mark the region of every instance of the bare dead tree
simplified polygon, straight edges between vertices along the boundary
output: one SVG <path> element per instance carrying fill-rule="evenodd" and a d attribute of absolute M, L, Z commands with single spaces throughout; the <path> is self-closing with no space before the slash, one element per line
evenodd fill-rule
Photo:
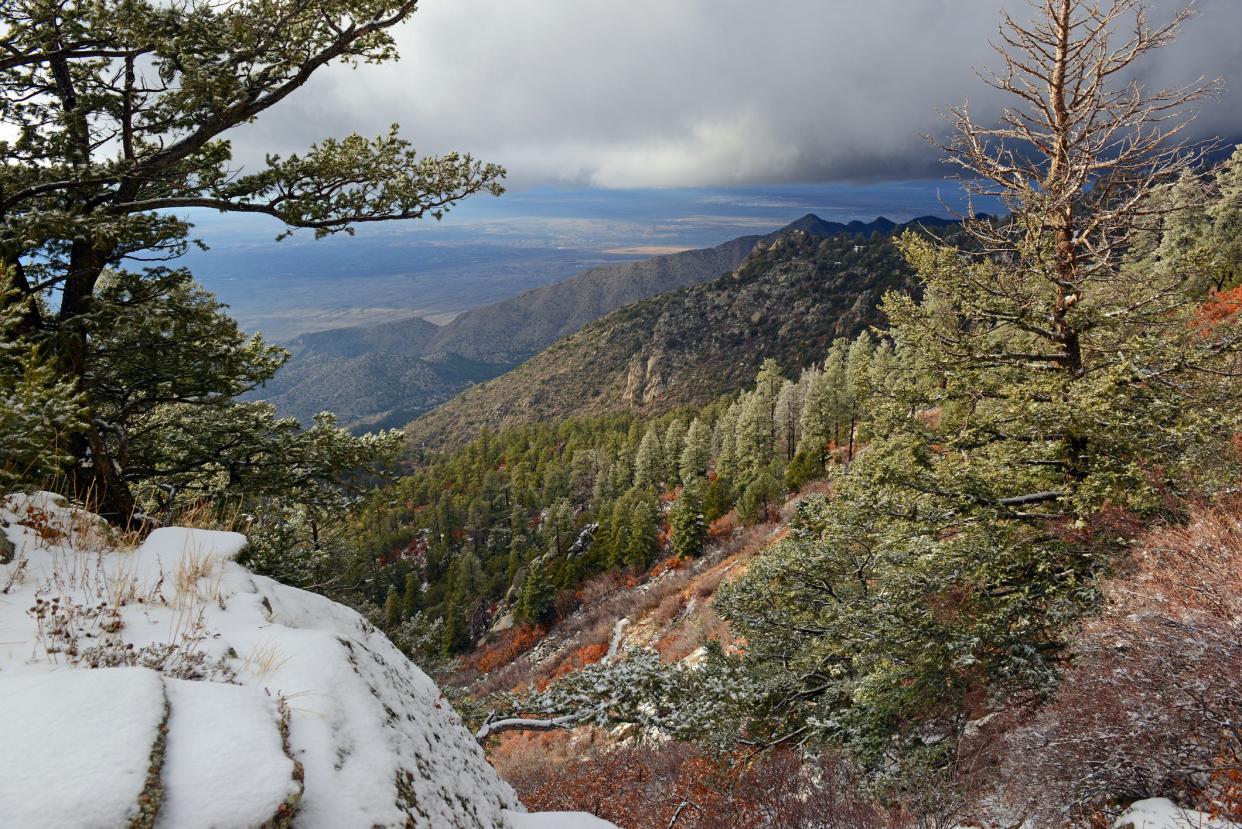
<path fill-rule="evenodd" d="M 1198 161 L 1202 155 L 1180 138 L 1192 119 L 1190 105 L 1219 89 L 1220 81 L 1202 79 L 1180 87 L 1150 90 L 1128 75 L 1150 53 L 1170 43 L 1192 12 L 1188 5 L 1163 25 L 1152 25 L 1141 0 L 1031 0 L 1040 17 L 1024 25 L 1005 12 L 995 48 L 1004 63 L 1001 71 L 982 74 L 985 82 L 1018 102 L 1004 110 L 997 126 L 976 124 L 967 105 L 949 114 L 957 135 L 947 146 L 949 161 L 962 169 L 966 186 L 979 195 L 999 196 L 1019 221 L 1005 227 L 973 226 L 991 250 L 1019 255 L 1032 249 L 1045 252 L 1039 261 L 1058 294 L 1056 328 L 1072 340 L 1064 319 L 1086 280 L 1115 268 L 1129 234 L 1169 208 L 1146 197 Z M 1116 33 L 1125 22 L 1133 29 L 1118 45 Z"/>
<path fill-rule="evenodd" d="M 929 256 L 927 246 L 910 248 L 932 296 L 949 297 L 957 322 L 890 309 L 890 320 L 924 330 L 926 349 L 944 370 L 1013 371 L 1010 377 L 1043 378 L 1044 383 L 989 391 L 1054 407 L 1060 412 L 1081 411 L 1082 383 L 1112 371 L 1123 385 L 1160 383 L 1185 395 L 1184 377 L 1238 346 L 1237 336 L 1222 330 L 1211 345 L 1187 341 L 1187 321 L 1202 298 L 1187 288 L 1196 277 L 1167 263 L 1139 263 L 1138 251 L 1160 236 L 1173 213 L 1187 206 L 1175 195 L 1178 179 L 1202 160 L 1206 147 L 1186 140 L 1195 103 L 1217 91 L 1220 81 L 1200 79 L 1182 86 L 1150 90 L 1137 79 L 1142 60 L 1171 42 L 1192 13 L 1189 5 L 1161 24 L 1152 23 L 1141 0 L 1029 0 L 1034 19 L 1026 23 L 1004 13 L 995 48 L 1002 61 L 999 70 L 979 74 L 1008 101 L 998 120 L 984 124 L 964 104 L 947 115 L 955 133 L 943 147 L 971 196 L 998 197 L 1010 213 L 1003 220 L 986 220 L 972 211 L 964 225 L 972 240 L 968 250 Z M 1060 471 L 1041 492 L 997 501 L 1012 509 L 1032 503 L 1065 502 L 1089 475 L 1094 448 L 1074 422 L 1051 426 L 1042 414 L 1029 434 L 1015 435 L 1016 424 L 1001 417 L 988 441 L 1015 439 L 1057 442 L 1055 455 L 1028 460 Z M 1163 340 L 1171 344 L 1162 350 L 1145 345 Z M 1017 512 L 1039 521 L 1049 514 Z"/>

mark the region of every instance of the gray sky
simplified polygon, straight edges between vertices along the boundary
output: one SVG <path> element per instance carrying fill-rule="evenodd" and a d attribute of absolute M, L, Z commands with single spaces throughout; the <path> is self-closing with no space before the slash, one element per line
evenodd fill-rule
<path fill-rule="evenodd" d="M 940 110 L 969 99 L 978 113 L 996 112 L 996 99 L 972 71 L 998 64 L 989 46 L 1004 4 L 1025 15 L 1020 0 L 425 0 L 418 14 L 397 32 L 403 60 L 389 66 L 330 71 L 237 138 L 238 157 L 251 159 L 256 150 L 289 152 L 328 135 L 381 132 L 395 120 L 422 151 L 460 149 L 507 166 L 512 187 L 559 183 L 603 187 L 722 186 L 762 183 L 901 179 L 944 174 L 919 134 L 941 129 Z M 1223 78 L 1230 90 L 1202 106 L 1196 132 L 1242 138 L 1242 0 L 1202 0 L 1179 40 L 1147 62 L 1143 80 L 1151 85 L 1189 82 L 1202 75 Z M 1178 2 L 1152 0 L 1153 18 L 1169 14 Z"/>

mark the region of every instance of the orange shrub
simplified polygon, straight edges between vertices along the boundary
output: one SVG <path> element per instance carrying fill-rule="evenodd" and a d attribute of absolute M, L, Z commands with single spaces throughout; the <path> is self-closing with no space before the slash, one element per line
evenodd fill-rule
<path fill-rule="evenodd" d="M 487 673 L 509 663 L 530 649 L 547 635 L 547 631 L 544 627 L 528 623 L 522 623 L 505 632 L 499 641 L 481 648 L 465 660 L 467 664 L 482 673 Z"/>
<path fill-rule="evenodd" d="M 609 645 L 602 643 L 594 643 L 579 647 L 551 673 L 549 680 L 553 680 L 582 669 L 601 660 L 607 653 Z"/>
<path fill-rule="evenodd" d="M 687 562 L 687 560 L 675 555 L 660 561 L 653 565 L 648 574 L 648 579 L 653 579 L 668 571 L 681 569 Z"/>
<path fill-rule="evenodd" d="M 1200 305 L 1195 314 L 1192 323 L 1192 328 L 1201 336 L 1209 336 L 1217 325 L 1225 320 L 1235 316 L 1242 308 L 1242 285 L 1225 291 L 1214 293 Z"/>
<path fill-rule="evenodd" d="M 710 538 L 716 540 L 731 536 L 738 527 L 736 513 L 732 511 L 714 520 L 710 525 L 708 532 Z"/>

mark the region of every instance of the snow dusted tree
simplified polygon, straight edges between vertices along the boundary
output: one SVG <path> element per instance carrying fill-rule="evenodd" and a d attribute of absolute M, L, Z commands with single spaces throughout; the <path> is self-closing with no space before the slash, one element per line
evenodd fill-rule
<path fill-rule="evenodd" d="M 383 617 L 385 625 L 389 629 L 394 629 L 400 624 L 402 607 L 400 594 L 398 590 L 395 586 L 389 586 L 383 608 Z"/>
<path fill-rule="evenodd" d="M 804 385 L 787 380 L 782 386 L 776 402 L 775 415 L 777 438 L 777 455 L 786 461 L 792 460 L 797 450 L 800 436 L 799 425 L 803 402 L 802 397 Z"/>
<path fill-rule="evenodd" d="M 839 429 L 843 411 L 842 403 L 846 381 L 846 360 L 849 346 L 842 338 L 833 340 L 821 371 L 814 376 L 807 391 L 800 420 L 800 427 L 803 445 L 799 451 L 818 456 L 821 464 L 827 461 L 829 444 L 839 444 Z"/>
<path fill-rule="evenodd" d="M 481 744 L 501 733 L 516 730 L 551 730 L 591 725 L 603 728 L 627 723 L 680 740 L 693 740 L 718 748 L 733 748 L 744 731 L 750 713 L 756 709 L 762 690 L 735 662 L 711 653 L 708 663 L 699 667 L 664 665 L 658 653 L 634 650 L 624 654 L 617 660 L 598 662 L 555 681 L 545 689 L 534 693 L 501 695 L 491 700 L 493 709 L 509 713 L 505 716 L 490 716 L 475 733 Z"/>
<path fill-rule="evenodd" d="M 56 293 L 55 308 L 24 304 L 20 334 L 41 340 L 66 381 L 87 396 L 84 423 L 68 447 L 76 460 L 72 489 L 87 494 L 113 519 L 126 520 L 136 511 L 132 477 L 118 453 L 133 436 L 106 433 L 109 425 L 96 407 L 108 380 L 92 375 L 91 344 L 124 334 L 118 316 L 98 313 L 105 272 L 113 271 L 124 285 L 131 315 L 141 315 L 168 294 L 168 283 L 189 278 L 166 265 L 192 244 L 183 211 L 191 208 L 264 215 L 320 235 L 349 230 L 359 223 L 440 215 L 460 199 L 478 192 L 500 192 L 501 169 L 457 154 L 422 158 L 393 130 L 376 138 L 326 139 L 300 155 L 272 156 L 253 170 L 240 172 L 231 154 L 230 137 L 304 86 L 325 65 L 392 61 L 398 55 L 389 31 L 414 13 L 417 0 L 273 0 L 261 3 L 169 3 L 144 0 L 121 2 L 16 0 L 0 7 L 0 83 L 4 97 L 0 176 L 0 265 L 11 273 L 18 301 Z M 211 362 L 205 359 L 195 380 L 214 393 L 231 395 L 235 381 L 227 369 L 212 383 Z M 176 394 L 181 406 L 194 406 L 198 394 Z"/>
<path fill-rule="evenodd" d="M 1054 687 L 1069 638 L 1084 613 L 1098 606 L 1097 577 L 1113 563 L 1112 531 L 1085 538 L 1103 508 L 1155 512 L 1170 492 L 1236 486 L 1236 454 L 1227 444 L 1237 431 L 1242 318 L 1228 296 L 1202 296 L 1203 271 L 1154 257 L 1173 208 L 1164 197 L 1193 158 L 1168 140 L 1182 128 L 1176 112 L 1202 92 L 1200 86 L 1156 92 L 1118 81 L 1135 71 L 1134 61 L 1168 42 L 1185 15 L 1152 27 L 1136 1 L 1045 0 L 1029 25 L 1003 17 L 1003 69 L 994 80 L 1014 104 L 997 126 L 976 124 L 960 109 L 952 152 L 970 182 L 1003 197 L 1012 214 L 1003 222 L 967 221 L 971 245 L 960 248 L 911 232 L 898 242 L 923 284 L 922 296 L 889 293 L 883 305 L 899 357 L 885 393 L 869 401 L 870 446 L 834 484 L 833 496 L 801 511 L 793 533 L 754 560 L 744 576 L 722 588 L 715 605 L 747 644 L 746 664 L 771 683 L 773 711 L 798 712 L 799 725 L 827 740 L 843 740 L 874 769 L 945 765 L 976 701 Z M 856 400 L 870 382 L 858 340 L 843 359 L 830 359 L 825 371 Z M 917 383 L 904 380 L 908 365 L 925 373 Z M 846 409 L 846 426 L 863 412 L 859 406 Z M 1116 661 L 1115 637 L 1108 637 L 1109 660 Z"/>
<path fill-rule="evenodd" d="M 754 390 L 746 396 L 736 427 L 737 479 L 739 486 L 743 487 L 756 478 L 779 454 L 776 447 L 778 430 L 775 414 L 781 387 L 785 382 L 777 362 L 769 358 L 765 359 L 758 374 Z"/>
<path fill-rule="evenodd" d="M 4 274 L 0 274 L 0 448 L 0 487 L 6 489 L 19 486 L 50 488 L 52 479 L 73 459 L 68 450 L 70 434 L 81 425 L 82 400 L 73 383 L 59 374 L 45 359 L 38 346 L 19 334 L 22 318 L 33 299 L 10 303 L 5 302 Z"/>
<path fill-rule="evenodd" d="M 684 485 L 688 485 L 694 480 L 705 477 L 711 460 L 711 429 L 698 418 L 694 418 L 688 430 L 684 448 L 680 456 L 679 468 L 680 478 Z"/>
<path fill-rule="evenodd" d="M 715 469 L 718 477 L 728 481 L 735 479 L 738 473 L 738 459 L 737 432 L 739 420 L 747 399 L 747 395 L 742 395 L 727 408 L 724 414 L 716 423 L 713 440 L 716 450 Z"/>
<path fill-rule="evenodd" d="M 664 464 L 666 471 L 666 483 L 674 484 L 680 481 L 680 466 L 679 461 L 685 446 L 686 439 L 688 432 L 686 422 L 676 417 L 669 424 L 664 436 L 662 444 Z"/>
<path fill-rule="evenodd" d="M 869 392 L 869 376 L 868 371 L 873 345 L 870 334 L 864 330 L 850 345 L 846 359 L 846 381 L 843 398 L 843 419 L 848 420 L 848 443 L 847 464 L 853 460 L 857 423 L 863 413 Z"/>

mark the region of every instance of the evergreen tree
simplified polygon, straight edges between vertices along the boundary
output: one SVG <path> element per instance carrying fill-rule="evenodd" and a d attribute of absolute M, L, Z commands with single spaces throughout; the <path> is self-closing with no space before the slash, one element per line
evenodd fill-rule
<path fill-rule="evenodd" d="M 563 558 L 568 550 L 573 538 L 574 528 L 574 520 L 573 511 L 567 500 L 562 498 L 557 501 L 548 511 L 543 523 L 547 551 L 558 559 Z"/>
<path fill-rule="evenodd" d="M 800 422 L 803 444 L 801 451 L 817 454 L 821 465 L 827 461 L 829 445 L 840 446 L 840 424 L 845 411 L 846 379 L 846 366 L 848 354 L 848 343 L 839 337 L 831 345 L 822 370 L 813 377 L 804 404 Z"/>
<path fill-rule="evenodd" d="M 687 435 L 687 424 L 679 418 L 675 418 L 669 424 L 664 436 L 662 447 L 663 451 L 662 455 L 666 472 L 666 482 L 672 484 L 680 481 L 680 459 L 685 447 Z"/>
<path fill-rule="evenodd" d="M 753 525 L 768 519 L 770 510 L 778 504 L 783 491 L 781 480 L 772 464 L 760 471 L 750 483 L 746 486 L 738 500 L 738 515 L 744 525 Z"/>
<path fill-rule="evenodd" d="M 1012 213 L 1004 222 L 968 221 L 963 248 L 910 232 L 899 244 L 923 282 L 921 296 L 889 294 L 884 303 L 896 355 L 883 392 L 866 401 L 870 447 L 835 484 L 833 499 L 804 503 L 793 531 L 718 595 L 716 606 L 748 644 L 745 666 L 770 691 L 766 711 L 782 711 L 781 732 L 805 727 L 807 739 L 842 740 L 871 768 L 945 762 L 975 699 L 1021 688 L 1044 694 L 1055 683 L 1068 632 L 1096 600 L 1092 581 L 1111 564 L 1109 543 L 1065 530 L 1093 524 L 1101 508 L 1154 512 L 1162 504 L 1159 487 L 1214 489 L 1236 474 L 1214 462 L 1239 424 L 1237 383 L 1225 380 L 1242 346 L 1238 309 L 1202 303 L 1205 272 L 1157 255 L 1165 235 L 1152 229 L 1153 216 L 1176 235 L 1165 197 L 1185 162 L 1160 144 L 1185 93 L 1111 87 L 1136 58 L 1167 42 L 1170 30 L 1151 29 L 1143 17 L 1119 51 L 1108 40 L 1119 11 L 1078 23 L 1079 3 L 1048 3 L 1043 20 L 1028 28 L 1006 17 L 1004 42 L 1021 53 L 996 78 L 1020 106 L 999 128 L 980 126 L 959 110 L 956 158 L 972 178 L 1002 191 Z M 846 356 L 843 379 L 859 414 L 862 369 Z M 1035 137 L 1028 153 L 1013 153 L 1004 140 L 1015 123 Z M 943 735 L 943 745 L 930 744 L 927 734 Z M 1142 136 L 1116 145 L 1114 135 Z"/>
<path fill-rule="evenodd" d="M 421 601 L 422 586 L 417 573 L 411 572 L 406 575 L 402 595 L 402 614 L 404 618 L 409 619 L 416 615 L 421 608 Z"/>
<path fill-rule="evenodd" d="M 704 511 L 702 485 L 701 480 L 696 480 L 685 487 L 670 509 L 669 518 L 672 545 L 678 555 L 684 557 L 692 557 L 700 554 L 707 534 L 707 524 Z"/>
<path fill-rule="evenodd" d="M 689 485 L 695 480 L 706 476 L 711 457 L 711 431 L 699 418 L 695 418 L 690 425 L 686 436 L 685 445 L 680 457 L 679 470 L 680 478 L 683 484 Z"/>
<path fill-rule="evenodd" d="M 387 592 L 385 601 L 383 607 L 383 615 L 386 628 L 390 630 L 394 629 L 400 624 L 402 608 L 401 597 L 398 589 L 394 586 L 390 586 Z"/>
<path fill-rule="evenodd" d="M 623 559 L 625 565 L 635 570 L 641 571 L 647 567 L 658 550 L 658 530 L 659 512 L 654 498 L 640 494 L 633 502 L 626 526 Z"/>
<path fill-rule="evenodd" d="M 777 398 L 774 417 L 776 425 L 776 454 L 784 461 L 792 460 L 797 450 L 799 442 L 799 424 L 802 408 L 802 385 L 787 381 L 782 385 Z"/>
<path fill-rule="evenodd" d="M 555 591 L 542 556 L 530 561 L 523 584 L 517 613 L 521 618 L 538 623 L 546 622 L 551 618 L 554 609 Z"/>
<path fill-rule="evenodd" d="M 777 440 L 778 428 L 775 415 L 780 389 L 784 382 L 777 362 L 769 358 L 764 360 L 757 378 L 754 390 L 744 397 L 736 428 L 737 432 L 736 440 L 737 470 L 734 477 L 739 487 L 743 487 L 756 478 L 761 472 L 777 455 Z"/>
<path fill-rule="evenodd" d="M 482 632 L 485 619 L 485 606 L 483 589 L 485 585 L 485 579 L 479 559 L 474 553 L 467 551 L 459 557 L 453 568 L 445 617 L 445 653 L 453 653 L 469 647 Z"/>
<path fill-rule="evenodd" d="M 81 424 L 82 399 L 71 381 L 64 378 L 45 359 L 38 346 L 19 334 L 22 318 L 33 299 L 10 302 L 14 295 L 5 288 L 6 275 L 0 273 L 0 446 L 4 447 L 0 465 L 0 489 L 21 486 L 51 488 L 53 480 L 73 459 L 69 451 L 69 438 Z"/>
<path fill-rule="evenodd" d="M 659 490 L 665 479 L 664 468 L 664 456 L 657 428 L 653 423 L 644 434 L 638 450 L 635 462 L 634 479 L 634 486 L 642 489 Z"/>
<path fill-rule="evenodd" d="M 853 461 L 857 424 L 864 411 L 869 393 L 869 376 L 868 372 L 873 345 L 870 333 L 863 331 L 850 345 L 846 359 L 846 370 L 843 414 L 848 423 L 848 439 L 847 464 Z"/>
<path fill-rule="evenodd" d="M 713 440 L 716 447 L 716 457 L 715 468 L 718 476 L 731 480 L 736 478 L 738 471 L 737 428 L 743 402 L 739 399 L 732 402 L 717 422 L 715 427 Z"/>
<path fill-rule="evenodd" d="M 726 514 L 733 508 L 734 498 L 733 487 L 729 479 L 717 475 L 708 485 L 704 498 L 704 509 L 706 519 L 709 523 Z"/>
<path fill-rule="evenodd" d="M 634 498 L 632 494 L 627 494 L 620 498 L 614 503 L 608 523 L 609 533 L 601 538 L 601 544 L 606 544 L 609 566 L 614 567 L 624 566 L 630 515 Z"/>
<path fill-rule="evenodd" d="M 187 207 L 262 214 L 321 235 L 348 230 L 360 222 L 439 216 L 461 198 L 483 190 L 498 193 L 503 170 L 459 155 L 420 158 L 395 131 L 374 139 L 325 140 L 300 154 L 269 159 L 243 176 L 231 156 L 230 137 L 302 87 L 318 69 L 332 63 L 387 62 L 398 56 L 389 30 L 415 12 L 415 0 L 364 3 L 280 1 L 262 4 L 48 3 L 20 0 L 2 11 L 6 59 L 0 71 L 5 101 L 23 101 L 5 117 L 19 139 L 3 143 L 0 188 L 6 194 L 0 267 L 12 274 L 19 301 L 56 293 L 55 309 L 26 304 L 19 333 L 41 343 L 68 385 L 86 396 L 83 423 L 68 448 L 75 458 L 73 490 L 91 493 L 107 517 L 126 522 L 139 509 L 132 490 L 142 479 L 129 469 L 123 451 L 142 431 L 117 436 L 107 409 L 127 402 L 111 394 L 109 376 L 98 372 L 101 346 L 133 339 L 125 326 L 134 321 L 161 336 L 131 354 L 113 347 L 109 373 L 133 357 L 161 368 L 164 355 L 188 373 L 160 373 L 151 379 L 176 391 L 145 397 L 177 401 L 170 411 L 146 409 L 146 426 L 162 428 L 161 416 L 174 420 L 172 435 L 193 442 L 200 433 L 184 426 L 198 417 L 215 420 L 213 437 L 242 429 L 271 429 L 273 419 L 246 410 L 221 412 L 217 403 L 262 374 L 277 356 L 253 339 L 239 342 L 225 329 L 202 345 L 208 356 L 187 364 L 183 322 L 205 323 L 207 305 L 172 296 L 190 282 L 187 275 L 164 264 L 188 249 L 190 226 L 180 215 Z M 171 467 L 205 447 L 173 447 Z M 123 263 L 152 262 L 139 273 L 122 269 Z M 190 316 L 166 316 L 158 326 L 154 319 L 169 310 Z"/>

